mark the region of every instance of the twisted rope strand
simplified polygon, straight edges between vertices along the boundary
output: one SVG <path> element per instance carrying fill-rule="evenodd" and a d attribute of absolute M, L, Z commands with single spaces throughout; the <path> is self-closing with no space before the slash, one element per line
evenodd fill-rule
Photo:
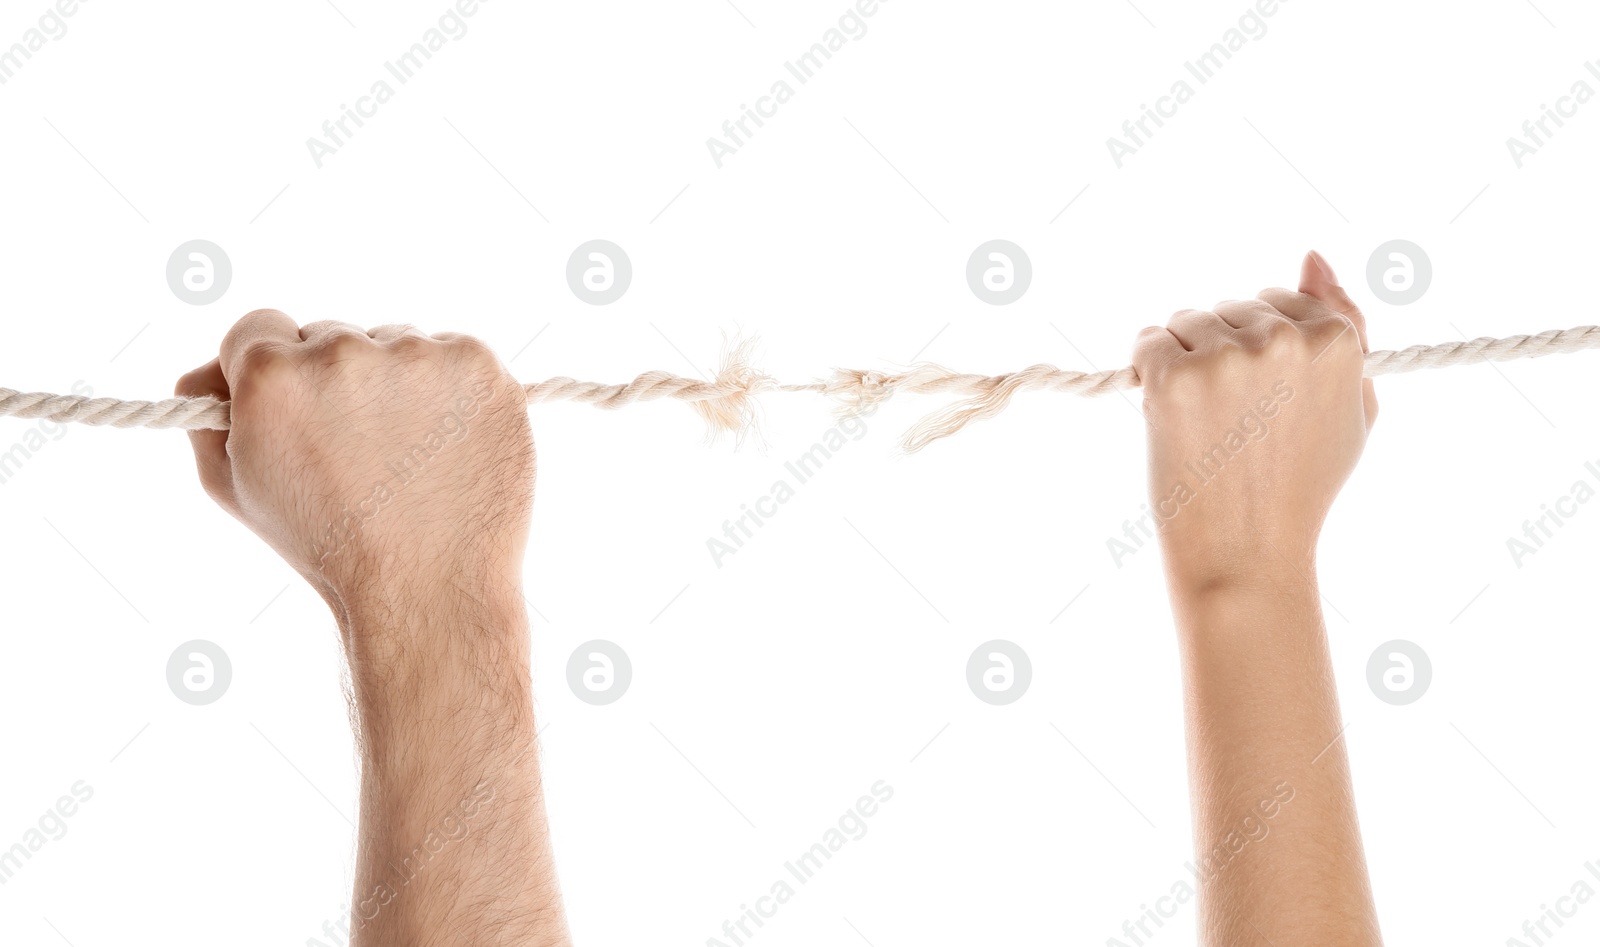
<path fill-rule="evenodd" d="M 1133 367 L 1085 373 L 1039 363 L 1017 372 L 994 376 L 958 373 L 931 363 L 918 364 L 899 374 L 836 368 L 827 379 L 806 383 L 781 383 L 749 366 L 750 344 L 732 346 L 717 377 L 709 382 L 651 370 L 624 384 L 605 384 L 558 377 L 524 386 L 528 403 L 574 401 L 608 409 L 666 398 L 687 402 L 716 430 L 745 431 L 754 423 L 754 397 L 767 392 L 815 392 L 837 401 L 844 414 L 860 413 L 889 399 L 897 392 L 959 394 L 967 397 L 923 419 L 906 434 L 901 444 L 911 453 L 976 421 L 1000 413 L 1017 391 L 1046 390 L 1091 397 L 1139 386 Z M 0 387 L 0 415 L 102 426 L 227 430 L 230 425 L 229 404 L 212 398 L 172 398 L 153 402 L 22 392 Z M 1372 352 L 1365 356 L 1363 375 L 1369 377 L 1493 361 L 1507 361 L 1600 348 L 1600 326 L 1584 326 L 1497 339 L 1487 338 Z"/>
<path fill-rule="evenodd" d="M 972 421 L 993 416 L 1003 410 L 1016 390 L 1048 389 L 1094 397 L 1116 390 L 1138 387 L 1139 381 L 1132 367 L 1091 373 L 1063 371 L 1048 365 L 1036 365 L 1015 374 L 989 377 L 945 375 L 966 380 L 975 397 L 949 406 L 922 419 L 902 437 L 902 447 L 911 454 L 933 442 L 956 433 Z M 1566 354 L 1600 347 L 1600 326 L 1582 326 L 1564 330 L 1549 330 L 1533 335 L 1517 335 L 1499 339 L 1486 337 L 1434 345 L 1415 345 L 1402 350 L 1382 350 L 1365 354 L 1363 366 L 1364 378 L 1435 368 Z"/>
<path fill-rule="evenodd" d="M 157 402 L 36 393 L 23 393 L 0 387 L 0 415 L 80 423 L 97 426 L 202 429 L 227 429 L 229 425 L 228 404 L 212 398 L 172 398 Z"/>

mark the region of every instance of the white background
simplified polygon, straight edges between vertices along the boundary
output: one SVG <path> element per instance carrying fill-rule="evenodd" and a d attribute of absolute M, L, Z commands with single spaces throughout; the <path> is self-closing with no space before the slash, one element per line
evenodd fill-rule
<path fill-rule="evenodd" d="M 319 171 L 304 143 L 445 12 L 446 2 L 91 3 L 0 90 L 0 258 L 6 292 L 0 386 L 159 398 L 249 309 L 482 335 L 525 381 L 558 375 L 617 382 L 649 369 L 709 373 L 727 332 L 759 335 L 761 367 L 786 381 L 925 358 L 971 372 L 1122 366 L 1139 327 L 1295 279 L 1304 250 L 1321 249 L 1367 306 L 1375 349 L 1593 323 L 1598 104 L 1589 104 L 1519 171 L 1504 142 L 1582 77 L 1600 17 L 1575 0 L 1315 4 L 1294 0 L 1119 171 L 1104 144 L 1246 12 L 1245 0 L 969 4 L 890 2 L 719 171 L 704 144 L 846 12 L 845 0 L 529 5 L 493 1 Z M 1175 643 L 1154 548 L 1115 566 L 1105 544 L 1145 502 L 1142 422 L 1128 402 L 1038 394 L 912 458 L 895 455 L 895 437 L 941 398 L 900 397 L 720 569 L 705 546 L 832 423 L 819 397 L 766 397 L 760 443 L 706 445 L 694 414 L 668 402 L 611 413 L 566 403 L 532 408 L 541 464 L 527 577 L 549 806 L 572 929 L 581 944 L 706 944 L 879 779 L 895 796 L 751 944 L 1103 943 L 1186 874 L 1190 835 Z M 0 848 L 15 843 L 76 780 L 93 785 L 93 799 L 0 890 L 0 941 L 19 944 L 303 944 L 348 905 L 356 782 L 334 628 L 319 598 L 199 491 L 183 434 L 73 427 L 0 485 L 4 649 L 0 690 Z M 1519 569 L 1505 545 L 1598 461 L 1593 354 L 1380 379 L 1383 416 L 1323 535 L 1321 574 L 1366 847 L 1382 923 L 1391 943 L 1500 944 L 1570 889 L 1600 852 L 1595 796 L 1593 573 L 1600 513 L 1587 507 Z M 1372 249 L 1394 237 L 1416 241 L 1433 258 L 1434 286 L 1409 307 L 1374 301 L 1363 276 Z M 967 255 L 993 237 L 1016 241 L 1033 258 L 1034 285 L 1015 305 L 987 306 L 964 283 Z M 564 282 L 567 255 L 592 237 L 616 241 L 633 258 L 633 287 L 612 306 L 585 305 Z M 1014 640 L 1032 656 L 1032 689 L 1009 707 L 980 703 L 965 684 L 967 656 L 991 638 Z M 609 707 L 579 702 L 564 680 L 568 655 L 594 637 L 615 641 L 632 656 L 633 687 Z M 196 237 L 226 248 L 235 276 L 223 300 L 200 308 L 177 300 L 164 279 L 168 254 Z M 1391 707 L 1367 689 L 1368 656 L 1395 637 L 1418 642 L 1433 659 L 1433 686 L 1417 704 Z M 216 704 L 190 707 L 168 691 L 164 667 L 175 646 L 201 637 L 231 655 L 232 687 Z M 6 0 L 0 45 L 20 40 L 47 4 Z M 1600 907 L 1583 906 L 1557 937 L 1564 944 L 1600 937 Z M 1192 903 L 1147 943 L 1194 943 Z M 0 452 L 38 423 L 0 419 Z"/>

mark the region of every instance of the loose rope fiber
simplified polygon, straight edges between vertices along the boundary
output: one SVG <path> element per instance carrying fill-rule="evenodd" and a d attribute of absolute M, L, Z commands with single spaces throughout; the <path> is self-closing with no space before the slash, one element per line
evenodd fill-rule
<path fill-rule="evenodd" d="M 716 378 L 710 382 L 652 370 L 625 384 L 605 384 L 558 377 L 524 386 L 529 404 L 567 400 L 609 409 L 666 398 L 687 402 L 716 430 L 741 432 L 754 421 L 755 397 L 766 392 L 816 392 L 836 400 L 842 413 L 858 413 L 886 401 L 897 392 L 950 393 L 967 397 L 919 421 L 901 440 L 905 451 L 913 452 L 959 431 L 970 422 L 999 414 L 1017 391 L 1047 390 L 1092 397 L 1139 386 L 1133 367 L 1087 373 L 1038 364 L 1010 374 L 991 376 L 958 373 L 928 362 L 899 373 L 837 369 L 826 379 L 802 384 L 783 384 L 749 366 L 751 342 L 732 345 Z M 212 398 L 172 398 L 155 402 L 20 392 L 0 387 L 0 415 L 102 426 L 227 430 L 230 425 L 229 404 Z M 1487 338 L 1372 352 L 1365 356 L 1363 375 L 1371 377 L 1453 366 L 1541 357 L 1600 348 L 1600 326 L 1584 326 L 1497 339 Z"/>

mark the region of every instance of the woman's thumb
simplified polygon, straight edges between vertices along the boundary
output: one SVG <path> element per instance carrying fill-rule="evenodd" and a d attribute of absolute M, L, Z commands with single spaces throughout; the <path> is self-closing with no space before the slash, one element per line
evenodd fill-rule
<path fill-rule="evenodd" d="M 1359 308 L 1340 284 L 1331 266 L 1321 254 L 1312 249 L 1304 258 L 1300 280 L 1299 292 L 1314 297 L 1325 305 L 1349 318 L 1357 330 L 1364 350 L 1368 350 L 1365 318 Z"/>

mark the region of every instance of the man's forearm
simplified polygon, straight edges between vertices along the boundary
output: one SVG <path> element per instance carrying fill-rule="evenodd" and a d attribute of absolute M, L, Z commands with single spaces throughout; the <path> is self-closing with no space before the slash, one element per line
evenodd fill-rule
<path fill-rule="evenodd" d="M 1213 585 L 1201 592 L 1174 586 L 1173 599 L 1183 659 L 1196 848 L 1195 872 L 1199 879 L 1202 942 L 1215 946 L 1257 942 L 1374 945 L 1381 943 L 1363 858 L 1333 676 L 1312 566 L 1280 563 L 1241 586 Z"/>
<path fill-rule="evenodd" d="M 552 945 L 568 943 L 550 847 L 540 781 L 528 668 L 528 628 L 523 603 L 512 587 L 502 596 L 477 596 L 450 590 L 415 599 L 353 604 L 347 618 L 355 640 L 370 644 L 352 655 L 351 674 L 363 771 L 354 914 L 357 947 L 399 944 L 493 944 Z"/>

